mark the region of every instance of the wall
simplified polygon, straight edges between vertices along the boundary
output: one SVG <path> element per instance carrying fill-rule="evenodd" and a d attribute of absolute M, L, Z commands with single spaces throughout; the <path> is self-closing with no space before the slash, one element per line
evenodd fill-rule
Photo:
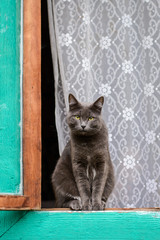
<path fill-rule="evenodd" d="M 48 239 L 63 240 L 61 239 L 69 240 L 73 239 L 90 240 L 88 239 L 100 240 L 104 239 L 110 240 L 112 239 L 117 240 L 121 239 L 126 240 L 136 240 L 140 239 L 151 240 L 160 240 L 160 212 L 142 211 L 117 211 L 95 212 L 64 212 L 42 211 L 28 211 L 22 218 L 2 235 L 0 239 L 13 240 L 11 239 L 36 240 L 45 239 L 50 240 Z"/>
<path fill-rule="evenodd" d="M 0 238 L 14 225 L 27 213 L 24 211 L 0 211 Z"/>

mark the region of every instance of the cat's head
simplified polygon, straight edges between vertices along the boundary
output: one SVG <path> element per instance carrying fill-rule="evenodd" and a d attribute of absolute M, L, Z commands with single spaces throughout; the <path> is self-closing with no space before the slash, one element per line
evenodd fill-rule
<path fill-rule="evenodd" d="M 85 104 L 81 103 L 71 94 L 69 94 L 69 111 L 67 119 L 68 124 L 72 133 L 77 135 L 81 135 L 90 136 L 95 134 L 101 130 L 102 124 L 101 112 L 104 101 L 104 97 L 101 97 L 97 99 L 94 103 L 90 104 Z"/>

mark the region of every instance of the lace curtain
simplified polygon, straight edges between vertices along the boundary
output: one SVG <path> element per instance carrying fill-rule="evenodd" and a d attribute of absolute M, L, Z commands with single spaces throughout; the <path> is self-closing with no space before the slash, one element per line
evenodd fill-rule
<path fill-rule="evenodd" d="M 105 97 L 105 104 L 103 110 L 103 116 L 109 129 L 109 144 L 111 156 L 114 167 L 116 180 L 116 184 L 113 192 L 108 200 L 107 207 L 118 207 L 122 208 L 127 207 L 160 207 L 160 101 L 160 2 L 157 0 L 48 0 L 49 21 L 55 83 L 56 111 L 56 123 L 59 141 L 59 147 L 61 153 L 69 137 L 69 131 L 66 121 L 66 115 L 68 103 L 68 94 L 72 93 L 82 102 L 92 102 L 102 95 Z"/>

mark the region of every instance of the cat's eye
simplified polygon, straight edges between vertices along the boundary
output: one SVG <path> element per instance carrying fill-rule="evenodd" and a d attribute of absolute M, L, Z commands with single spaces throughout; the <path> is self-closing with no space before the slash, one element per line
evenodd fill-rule
<path fill-rule="evenodd" d="M 78 115 L 77 115 L 74 117 L 78 120 L 80 120 L 80 116 Z"/>
<path fill-rule="evenodd" d="M 95 118 L 90 116 L 88 119 L 90 121 L 94 119 Z"/>

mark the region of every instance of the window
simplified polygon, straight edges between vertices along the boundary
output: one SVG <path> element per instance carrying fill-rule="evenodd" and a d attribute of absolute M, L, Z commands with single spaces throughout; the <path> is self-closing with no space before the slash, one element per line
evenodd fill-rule
<path fill-rule="evenodd" d="M 7 194 L 8 195 L 0 194 L 0 209 L 17 209 L 21 208 L 26 209 L 41 209 L 41 178 L 44 176 L 41 176 L 41 118 L 41 0 L 37 0 L 33 2 L 32 0 L 23 0 L 23 24 L 24 22 L 23 31 L 23 98 L 23 193 L 19 195 Z M 45 199 L 45 191 L 44 193 L 44 202 L 48 202 L 48 199 Z M 51 205 L 44 204 L 44 207 L 48 207 Z M 54 106 L 52 106 L 53 112 L 54 115 Z M 49 197 L 49 201 L 53 198 L 51 197 L 53 196 Z"/>

